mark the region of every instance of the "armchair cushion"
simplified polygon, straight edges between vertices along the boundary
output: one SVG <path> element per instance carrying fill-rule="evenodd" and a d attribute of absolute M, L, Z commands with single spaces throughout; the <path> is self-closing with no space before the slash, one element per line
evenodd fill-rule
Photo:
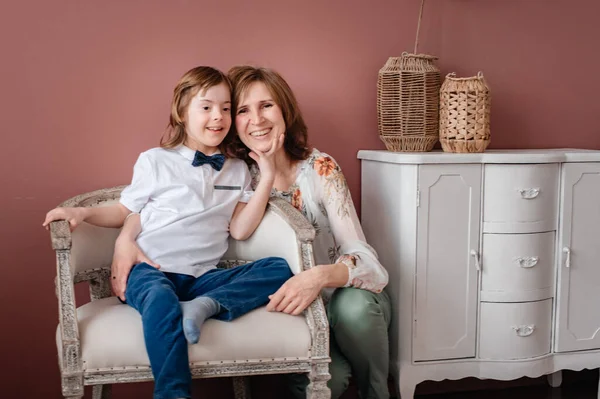
<path fill-rule="evenodd" d="M 310 356 L 311 335 L 304 316 L 292 316 L 277 312 L 267 312 L 264 306 L 230 322 L 226 322 L 210 319 L 203 325 L 200 341 L 196 344 L 189 346 L 190 363 L 228 361 L 254 359 L 298 358 L 305 359 Z M 144 343 L 141 318 L 138 312 L 128 305 L 120 303 L 116 297 L 109 297 L 88 303 L 78 308 L 77 313 L 84 370 L 129 367 L 149 367 L 149 362 Z M 57 330 L 57 345 L 60 353 L 60 331 Z"/>

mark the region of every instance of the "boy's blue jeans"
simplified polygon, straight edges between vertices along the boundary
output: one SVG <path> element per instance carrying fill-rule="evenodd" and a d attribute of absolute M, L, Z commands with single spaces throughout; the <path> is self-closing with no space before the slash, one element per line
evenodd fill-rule
<path fill-rule="evenodd" d="M 210 297 L 220 304 L 221 312 L 214 318 L 230 321 L 268 302 L 268 296 L 276 292 L 284 282 L 292 276 L 288 263 L 282 258 L 271 257 L 229 269 L 213 269 L 197 278 L 182 274 L 163 272 L 145 263 L 141 263 L 133 267 L 128 278 L 126 293 L 126 302 L 141 313 L 146 347 L 155 381 L 154 392 L 154 399 L 190 398 L 191 377 L 188 355 L 188 345 L 182 330 L 182 313 L 179 301 L 188 301 L 200 296 Z"/>

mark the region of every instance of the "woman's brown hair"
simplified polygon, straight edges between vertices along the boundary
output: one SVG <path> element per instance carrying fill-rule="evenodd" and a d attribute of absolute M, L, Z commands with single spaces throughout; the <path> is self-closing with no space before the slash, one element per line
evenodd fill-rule
<path fill-rule="evenodd" d="M 307 128 L 302 116 L 298 103 L 289 85 L 278 73 L 271 69 L 244 65 L 232 67 L 227 73 L 233 87 L 233 114 L 234 120 L 241 97 L 245 94 L 251 85 L 256 82 L 262 82 L 271 94 L 275 102 L 281 109 L 286 128 L 283 147 L 288 155 L 292 160 L 306 160 L 310 154 L 310 150 L 307 144 Z M 236 132 L 235 137 L 227 148 L 227 155 L 245 159 L 249 163 L 254 161 L 247 155 L 250 151 L 242 142 Z M 235 121 L 232 125 L 232 130 L 235 131 Z"/>
<path fill-rule="evenodd" d="M 214 68 L 206 66 L 198 66 L 185 73 L 181 78 L 174 89 L 171 105 L 171 112 L 168 126 L 163 136 L 160 141 L 160 146 L 164 148 L 173 148 L 184 143 L 187 135 L 185 128 L 185 115 L 191 99 L 201 90 L 205 91 L 212 87 L 225 83 L 231 92 L 232 90 L 232 84 L 228 77 L 222 72 Z M 219 150 L 224 154 L 236 135 L 231 128 L 224 140 L 219 146 Z"/>

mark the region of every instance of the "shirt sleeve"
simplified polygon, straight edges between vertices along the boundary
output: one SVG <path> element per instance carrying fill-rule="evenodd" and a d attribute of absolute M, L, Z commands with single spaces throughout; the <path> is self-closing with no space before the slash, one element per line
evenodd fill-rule
<path fill-rule="evenodd" d="M 243 189 L 240 197 L 239 202 L 247 203 L 250 199 L 254 193 L 252 186 L 252 178 L 248 166 L 243 161 L 243 168 L 244 178 Z"/>
<path fill-rule="evenodd" d="M 349 278 L 345 286 L 351 286 L 379 293 L 388 284 L 388 273 L 379 261 L 376 251 L 367 243 L 354 206 L 346 180 L 339 166 L 334 159 L 326 154 L 322 153 L 315 160 L 313 169 L 321 191 L 320 196 L 326 211 L 332 233 L 339 248 L 339 256 L 335 263 L 344 263 L 348 266 Z"/>
<path fill-rule="evenodd" d="M 150 200 L 154 186 L 154 174 L 151 161 L 147 153 L 141 153 L 134 166 L 132 182 L 121 192 L 120 203 L 133 212 L 139 213 L 148 202 Z"/>

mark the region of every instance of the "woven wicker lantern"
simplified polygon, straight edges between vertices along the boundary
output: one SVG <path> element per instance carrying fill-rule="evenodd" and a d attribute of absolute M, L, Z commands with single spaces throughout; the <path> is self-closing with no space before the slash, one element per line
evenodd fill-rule
<path fill-rule="evenodd" d="M 484 152 L 491 140 L 490 125 L 490 114 L 491 96 L 489 88 L 481 72 L 476 76 L 458 79 L 454 73 L 448 74 L 440 90 L 440 112 L 439 127 L 440 141 L 444 152 L 463 153 L 477 153 Z"/>
<path fill-rule="evenodd" d="M 420 54 L 411 54 L 404 52 L 401 57 L 390 57 L 386 63 L 379 72 L 377 87 L 377 102 L 378 126 L 380 138 L 385 144 L 387 149 L 391 151 L 431 151 L 438 139 L 440 74 L 439 70 L 432 62 L 438 58 L 432 56 Z"/>

